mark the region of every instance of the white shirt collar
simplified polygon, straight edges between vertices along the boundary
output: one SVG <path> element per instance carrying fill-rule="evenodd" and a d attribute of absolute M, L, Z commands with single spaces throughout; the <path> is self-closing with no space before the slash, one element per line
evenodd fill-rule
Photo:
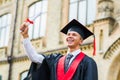
<path fill-rule="evenodd" d="M 67 54 L 71 54 L 75 57 L 82 51 L 79 49 L 77 50 L 76 50 L 72 52 L 67 52 Z"/>

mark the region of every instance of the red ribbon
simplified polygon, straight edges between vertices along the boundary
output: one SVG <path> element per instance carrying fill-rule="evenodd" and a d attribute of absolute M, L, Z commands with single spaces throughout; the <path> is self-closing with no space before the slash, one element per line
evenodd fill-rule
<path fill-rule="evenodd" d="M 57 76 L 58 80 L 71 80 L 79 64 L 83 59 L 85 56 L 85 54 L 81 52 L 80 54 L 79 52 L 79 54 L 74 60 L 70 66 L 67 72 L 65 74 L 64 67 L 65 56 L 61 57 L 59 60 L 57 68 Z"/>
<path fill-rule="evenodd" d="M 31 21 L 28 17 L 25 22 L 30 22 L 28 23 L 33 24 L 35 22 Z"/>
<path fill-rule="evenodd" d="M 94 36 L 93 47 L 94 48 L 93 55 L 94 57 L 96 54 L 96 43 L 95 34 Z"/>

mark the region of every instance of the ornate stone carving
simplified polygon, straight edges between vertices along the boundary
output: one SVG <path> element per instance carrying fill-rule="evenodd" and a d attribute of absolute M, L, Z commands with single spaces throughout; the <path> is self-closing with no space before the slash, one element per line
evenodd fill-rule
<path fill-rule="evenodd" d="M 113 2 L 110 0 L 100 0 L 98 4 L 98 15 L 97 19 L 105 18 L 108 17 L 112 17 L 113 15 L 113 9 L 114 11 Z"/>
<path fill-rule="evenodd" d="M 39 49 L 37 50 L 42 49 L 43 45 L 43 40 L 41 39 L 34 39 L 36 40 L 32 40 L 32 45 L 36 48 L 34 49 Z"/>
<path fill-rule="evenodd" d="M 0 0 L 0 6 L 2 4 L 2 0 Z"/>
<path fill-rule="evenodd" d="M 13 0 L 0 0 L 0 5 L 4 4 L 11 1 Z"/>
<path fill-rule="evenodd" d="M 120 44 L 120 38 L 116 41 L 115 41 L 107 51 L 103 57 L 105 59 L 110 59 L 110 58 L 114 53 L 118 48 L 119 50 Z"/>

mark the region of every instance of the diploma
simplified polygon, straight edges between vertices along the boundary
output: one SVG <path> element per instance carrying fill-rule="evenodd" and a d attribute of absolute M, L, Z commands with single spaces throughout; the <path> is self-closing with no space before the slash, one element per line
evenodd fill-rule
<path fill-rule="evenodd" d="M 27 18 L 25 21 L 27 25 L 34 24 L 35 19 L 40 16 L 40 15 L 45 13 L 46 12 L 41 12 L 39 13 L 32 18 Z M 20 32 L 22 32 L 21 29 Z"/>

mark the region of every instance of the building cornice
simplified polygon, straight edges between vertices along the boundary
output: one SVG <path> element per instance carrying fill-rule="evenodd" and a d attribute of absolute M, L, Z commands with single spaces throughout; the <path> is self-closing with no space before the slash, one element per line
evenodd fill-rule
<path fill-rule="evenodd" d="M 38 52 L 41 53 L 49 54 L 54 53 L 59 53 L 63 54 L 63 55 L 67 53 L 67 47 L 63 47 L 61 48 L 50 50 L 49 50 L 42 52 Z M 29 60 L 27 56 L 25 55 L 23 56 L 17 57 L 13 57 L 12 59 L 13 63 L 17 62 L 28 61 Z M 91 43 L 86 43 L 80 46 L 82 47 L 79 49 L 84 50 L 88 50 L 92 48 L 93 48 L 93 44 Z M 7 60 L 2 60 L 0 61 L 0 65 L 7 64 L 8 64 L 8 60 L 6 59 Z"/>
<path fill-rule="evenodd" d="M 109 21 L 111 22 L 115 22 L 115 19 L 111 17 L 105 17 L 107 18 L 102 18 L 94 21 L 95 24 L 98 23 Z"/>
<path fill-rule="evenodd" d="M 26 56 L 22 56 L 20 57 L 13 57 L 12 60 L 13 62 L 17 62 L 26 61 L 28 60 L 28 57 Z M 8 64 L 8 59 L 5 59 L 0 61 L 0 65 L 7 64 Z"/>
<path fill-rule="evenodd" d="M 101 4 L 99 3 L 107 1 L 110 2 L 114 2 L 111 0 L 99 0 L 98 4 Z"/>

